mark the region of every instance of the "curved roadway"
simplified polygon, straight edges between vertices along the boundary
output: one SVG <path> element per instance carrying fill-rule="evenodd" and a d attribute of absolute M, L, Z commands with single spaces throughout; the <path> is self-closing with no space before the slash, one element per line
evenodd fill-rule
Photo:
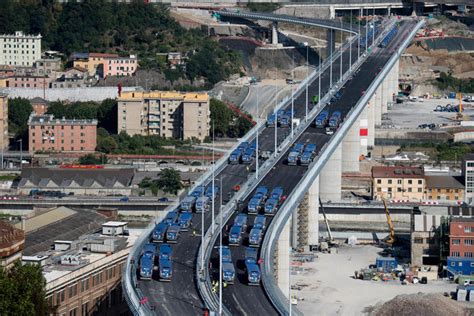
<path fill-rule="evenodd" d="M 245 248 L 248 244 L 248 233 L 253 223 L 254 215 L 249 215 L 249 229 L 244 233 L 241 245 L 237 247 L 231 247 L 232 256 L 236 270 L 236 282 L 223 290 L 223 303 L 232 315 L 251 315 L 255 314 L 274 315 L 278 314 L 267 296 L 263 286 L 248 286 L 246 281 L 245 274 L 244 254 Z M 372 55 L 367 59 L 353 79 L 342 88 L 343 94 L 340 100 L 326 107 L 330 112 L 336 110 L 342 111 L 343 119 L 357 103 L 361 95 L 361 91 L 365 91 L 377 75 L 378 71 L 389 59 L 394 49 L 404 40 L 404 36 L 408 33 L 413 24 L 404 22 L 397 36 L 386 49 L 375 49 Z M 283 186 L 286 195 L 290 195 L 292 191 L 308 170 L 308 166 L 289 166 L 284 163 L 287 156 L 286 153 L 269 174 L 261 181 L 260 185 L 264 185 L 271 189 L 277 186 Z M 326 135 L 324 130 L 313 127 L 308 128 L 295 143 L 315 143 L 319 151 L 333 136 Z M 215 249 L 212 257 L 213 277 L 218 280 L 218 253 Z M 323 76 L 324 80 L 322 84 L 323 89 L 327 88 L 328 82 L 327 76 Z M 317 85 L 312 84 L 310 90 L 310 95 L 317 91 Z M 226 245 L 228 232 L 224 231 L 224 242 Z M 298 103 L 304 100 L 304 95 L 298 97 Z M 233 222 L 235 215 L 228 222 L 229 228 Z M 267 228 L 270 223 L 272 217 L 267 217 Z M 344 59 L 344 67 L 348 67 L 348 60 Z M 355 50 L 355 57 L 358 49 Z"/>

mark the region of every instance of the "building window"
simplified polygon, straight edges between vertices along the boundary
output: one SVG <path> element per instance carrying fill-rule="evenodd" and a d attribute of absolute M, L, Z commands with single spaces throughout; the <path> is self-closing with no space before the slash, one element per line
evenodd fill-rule
<path fill-rule="evenodd" d="M 408 184 L 412 184 L 413 181 L 412 180 L 408 180 Z"/>
<path fill-rule="evenodd" d="M 408 192 L 412 192 L 412 188 L 410 186 L 408 189 Z"/>
<path fill-rule="evenodd" d="M 418 184 L 421 185 L 422 184 L 422 180 L 418 180 Z"/>
<path fill-rule="evenodd" d="M 460 239 L 452 239 L 452 245 L 460 245 Z"/>
<path fill-rule="evenodd" d="M 377 179 L 377 184 L 381 184 L 382 180 L 381 182 L 381 179 Z"/>
<path fill-rule="evenodd" d="M 472 239 L 465 239 L 464 241 L 464 245 L 473 245 L 474 243 L 473 242 L 474 240 Z"/>
<path fill-rule="evenodd" d="M 69 316 L 77 316 L 77 308 L 75 308 L 71 310 L 70 309 Z"/>
<path fill-rule="evenodd" d="M 423 238 L 415 237 L 414 239 L 414 243 L 417 244 L 423 244 Z"/>
<path fill-rule="evenodd" d="M 397 184 L 402 184 L 402 180 L 400 179 L 398 179 L 397 182 Z"/>
<path fill-rule="evenodd" d="M 388 184 L 392 184 L 392 179 L 389 179 L 388 182 Z"/>
<path fill-rule="evenodd" d="M 87 302 L 83 304 L 82 303 L 82 307 L 81 314 L 83 316 L 87 316 L 88 314 L 88 302 Z"/>
<path fill-rule="evenodd" d="M 452 253 L 451 251 L 451 256 L 455 257 L 459 257 L 460 255 L 461 254 L 457 251 L 453 251 Z"/>
<path fill-rule="evenodd" d="M 464 255 L 464 257 L 471 258 L 473 257 L 473 253 L 471 252 L 465 252 Z"/>
<path fill-rule="evenodd" d="M 421 193 L 422 192 L 422 188 L 418 188 L 418 192 Z"/>
<path fill-rule="evenodd" d="M 388 189 L 389 194 L 390 193 L 392 192 L 392 188 L 390 186 Z"/>
<path fill-rule="evenodd" d="M 472 230 L 471 226 L 464 226 L 464 232 L 466 233 L 470 233 Z"/>
<path fill-rule="evenodd" d="M 402 192 L 402 188 L 398 187 L 397 188 L 397 192 Z"/>
<path fill-rule="evenodd" d="M 73 296 L 77 295 L 77 284 L 75 284 L 69 287 L 69 298 L 73 297 Z"/>

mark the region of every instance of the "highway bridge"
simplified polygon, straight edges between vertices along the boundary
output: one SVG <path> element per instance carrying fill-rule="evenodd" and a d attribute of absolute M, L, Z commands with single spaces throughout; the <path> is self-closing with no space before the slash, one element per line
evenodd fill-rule
<path fill-rule="evenodd" d="M 188 315 L 201 314 L 204 307 L 217 311 L 219 307 L 216 294 L 211 291 L 210 281 L 218 277 L 215 250 L 219 229 L 223 228 L 223 236 L 227 235 L 226 223 L 232 223 L 236 210 L 243 211 L 250 195 L 258 184 L 264 184 L 271 189 L 277 185 L 283 187 L 288 197 L 273 219 L 267 218 L 267 228 L 260 254 L 263 277 L 262 286 L 249 287 L 245 281 L 245 273 L 242 265 L 244 246 L 232 247 L 232 255 L 237 274 L 236 283 L 223 290 L 223 305 L 225 314 L 288 314 L 288 294 L 280 290 L 288 287 L 288 270 L 290 239 L 290 225 L 297 230 L 306 230 L 308 245 L 318 245 L 318 199 L 340 201 L 341 171 L 358 171 L 359 157 L 373 142 L 375 122 L 386 109 L 388 100 L 396 90 L 396 69 L 399 56 L 423 22 L 412 20 L 401 21 L 401 25 L 396 37 L 385 48 L 378 48 L 377 44 L 390 28 L 394 28 L 394 21 L 387 20 L 381 25 L 382 35 L 375 38 L 375 43 L 369 38 L 370 49 L 359 49 L 356 36 L 342 47 L 342 52 L 334 52 L 307 80 L 302 82 L 291 100 L 286 100 L 279 106 L 285 108 L 294 107 L 296 116 L 303 122 L 294 129 L 278 127 L 268 129 L 261 121 L 241 141 L 252 141 L 258 134 L 260 150 L 273 151 L 273 157 L 257 165 L 248 166 L 227 164 L 228 153 L 197 183 L 208 185 L 214 177 L 217 184 L 221 183 L 221 195 L 224 199 L 222 207 L 216 200 L 215 224 L 211 225 L 212 212 L 206 212 L 202 224 L 200 215 L 195 214 L 193 220 L 193 230 L 206 233 L 203 245 L 200 237 L 190 233 L 181 235 L 179 242 L 173 246 L 173 264 L 174 272 L 172 282 L 156 282 L 156 274 L 152 281 L 137 280 L 137 271 L 141 249 L 149 239 L 153 224 L 137 242 L 128 260 L 123 279 L 125 296 L 133 313 L 141 315 L 152 314 L 171 314 Z M 296 142 L 317 144 L 318 154 L 314 162 L 308 166 L 288 166 L 285 161 L 290 145 Z M 323 129 L 316 128 L 311 124 L 317 114 L 323 109 L 342 111 L 343 123 L 333 135 L 327 135 Z M 299 214 L 297 206 L 302 202 L 306 191 L 309 212 Z M 320 95 L 320 102 L 313 106 L 307 96 Z M 342 97 L 328 104 L 335 91 L 342 91 Z M 278 243 L 278 270 L 272 265 Z M 306 222 L 306 225 L 291 225 L 291 215 L 294 222 Z M 237 194 L 232 190 L 236 184 L 242 186 Z M 220 209 L 223 221 L 217 214 Z M 307 216 L 300 221 L 300 215 Z M 278 287 L 275 278 L 275 273 L 278 278 Z M 244 242 L 248 234 L 244 232 Z"/>

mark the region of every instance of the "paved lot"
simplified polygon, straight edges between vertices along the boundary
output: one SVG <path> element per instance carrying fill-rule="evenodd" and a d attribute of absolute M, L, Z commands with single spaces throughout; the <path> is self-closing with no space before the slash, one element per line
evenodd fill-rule
<path fill-rule="evenodd" d="M 442 293 L 452 291 L 456 288 L 456 284 L 452 284 L 442 281 L 434 281 L 427 284 L 407 285 L 403 286 L 397 281 L 381 282 L 357 280 L 352 278 L 355 271 L 374 263 L 381 249 L 373 246 L 362 246 L 358 245 L 353 247 L 345 246 L 338 249 L 338 253 L 332 254 L 319 254 L 314 262 L 303 264 L 301 273 L 293 272 L 292 277 L 293 288 L 298 287 L 302 290 L 293 290 L 292 294 L 298 296 L 298 309 L 306 315 L 314 315 L 316 310 L 318 315 L 361 315 L 366 308 L 385 302 L 400 294 L 411 294 L 420 292 L 427 293 Z"/>
<path fill-rule="evenodd" d="M 428 124 L 433 123 L 437 125 L 442 124 L 453 124 L 457 123 L 454 119 L 457 113 L 452 112 L 435 112 L 434 109 L 439 105 L 445 106 L 449 104 L 458 105 L 460 101 L 451 99 L 429 99 L 422 102 L 409 102 L 401 104 L 394 104 L 392 109 L 388 111 L 388 120 L 383 120 L 383 124 L 393 124 L 394 128 L 409 129 L 416 129 L 421 124 Z M 463 103 L 465 110 L 465 114 L 472 117 L 474 116 L 474 103 Z"/>

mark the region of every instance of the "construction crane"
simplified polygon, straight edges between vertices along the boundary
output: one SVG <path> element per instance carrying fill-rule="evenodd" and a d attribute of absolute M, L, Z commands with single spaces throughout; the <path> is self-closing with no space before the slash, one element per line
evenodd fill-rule
<path fill-rule="evenodd" d="M 386 200 L 383 197 L 382 199 L 384 206 L 386 215 L 387 223 L 389 227 L 390 234 L 385 241 L 387 244 L 392 245 L 395 241 L 395 235 L 393 223 L 391 218 L 390 213 L 388 209 Z"/>
<path fill-rule="evenodd" d="M 320 198 L 319 197 L 319 202 L 321 210 L 323 214 L 324 219 L 328 234 L 328 241 L 329 243 L 333 243 L 334 241 L 332 234 L 327 218 L 322 202 Z"/>

